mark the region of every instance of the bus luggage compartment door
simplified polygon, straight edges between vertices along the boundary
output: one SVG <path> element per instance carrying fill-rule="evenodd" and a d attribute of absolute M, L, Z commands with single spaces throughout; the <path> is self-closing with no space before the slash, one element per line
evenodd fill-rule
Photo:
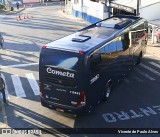
<path fill-rule="evenodd" d="M 76 92 L 76 89 L 68 88 L 59 87 L 52 84 L 53 85 L 47 84 L 45 82 L 44 87 L 45 92 L 44 97 L 49 103 L 53 103 L 59 105 L 73 106 L 77 106 L 76 105 L 78 102 L 80 97 L 78 96 L 80 96 L 80 92 Z M 49 86 L 52 88 L 48 89 L 48 87 Z"/>

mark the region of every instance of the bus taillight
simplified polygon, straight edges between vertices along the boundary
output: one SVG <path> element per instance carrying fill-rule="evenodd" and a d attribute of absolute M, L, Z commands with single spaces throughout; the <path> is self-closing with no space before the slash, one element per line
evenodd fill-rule
<path fill-rule="evenodd" d="M 77 103 L 76 107 L 81 107 L 86 105 L 86 95 L 84 91 L 80 92 L 80 100 L 78 104 Z"/>
<path fill-rule="evenodd" d="M 43 48 L 47 48 L 46 44 L 45 46 L 44 44 Z"/>
<path fill-rule="evenodd" d="M 40 96 L 44 98 L 44 97 L 43 84 L 41 83 L 39 83 L 40 95 Z"/>
<path fill-rule="evenodd" d="M 83 51 L 79 51 L 79 54 L 82 55 L 83 55 Z"/>

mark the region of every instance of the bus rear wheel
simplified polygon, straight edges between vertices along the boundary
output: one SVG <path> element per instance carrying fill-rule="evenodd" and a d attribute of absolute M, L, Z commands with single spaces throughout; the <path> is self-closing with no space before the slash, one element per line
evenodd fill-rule
<path fill-rule="evenodd" d="M 106 83 L 105 90 L 105 100 L 106 100 L 110 97 L 112 86 L 111 81 L 109 81 Z"/>
<path fill-rule="evenodd" d="M 139 55 L 138 59 L 136 63 L 136 65 L 140 64 L 142 56 L 142 51 Z"/>

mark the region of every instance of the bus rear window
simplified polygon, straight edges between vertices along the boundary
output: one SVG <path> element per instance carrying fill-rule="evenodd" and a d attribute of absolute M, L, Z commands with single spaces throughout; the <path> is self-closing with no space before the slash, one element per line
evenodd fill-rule
<path fill-rule="evenodd" d="M 69 69 L 74 69 L 74 68 L 78 61 L 78 58 L 76 57 L 69 57 L 71 58 L 66 58 L 60 61 L 58 62 L 60 63 L 56 63 L 55 66 L 62 68 Z"/>
<path fill-rule="evenodd" d="M 55 67 L 68 70 L 77 70 L 77 67 L 80 61 L 79 60 L 79 54 L 73 53 L 72 53 L 65 51 L 63 51 L 51 50 L 47 52 L 45 51 L 43 55 L 43 61 L 45 65 L 53 65 L 51 66 Z M 45 49 L 48 50 L 50 49 Z"/>

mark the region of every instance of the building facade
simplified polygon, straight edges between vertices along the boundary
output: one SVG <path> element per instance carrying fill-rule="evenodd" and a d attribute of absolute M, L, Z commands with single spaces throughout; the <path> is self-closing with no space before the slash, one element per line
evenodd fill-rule
<path fill-rule="evenodd" d="M 72 13 L 74 16 L 82 18 L 92 23 L 96 22 L 102 19 L 110 17 L 109 16 L 108 7 L 104 4 L 103 4 L 100 2 L 94 2 L 90 0 L 71 0 L 72 8 Z"/>
<path fill-rule="evenodd" d="M 23 4 L 28 3 L 40 3 L 42 1 L 40 0 L 22 0 L 22 2 Z"/>
<path fill-rule="evenodd" d="M 117 14 L 136 15 L 138 11 L 140 16 L 150 21 L 153 20 L 160 19 L 160 0 L 119 0 L 71 0 L 72 8 L 72 14 L 77 17 L 83 18 L 83 19 L 87 20 L 92 23 L 96 22 L 102 19 L 104 19 Z M 137 4 L 139 5 L 138 8 L 139 7 L 137 11 Z M 140 3 L 137 3 L 138 1 Z"/>

